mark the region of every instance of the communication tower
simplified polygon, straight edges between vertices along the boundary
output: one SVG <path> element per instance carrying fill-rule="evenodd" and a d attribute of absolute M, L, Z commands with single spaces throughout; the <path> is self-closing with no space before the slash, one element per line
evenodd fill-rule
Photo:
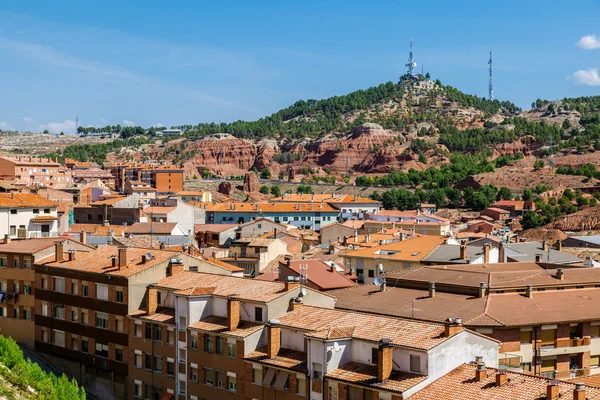
<path fill-rule="evenodd" d="M 490 101 L 494 99 L 493 89 L 492 70 L 492 53 L 490 50 L 490 55 L 488 63 L 489 65 L 489 99 Z"/>
<path fill-rule="evenodd" d="M 410 76 L 413 76 L 413 71 L 417 64 L 414 60 L 413 52 L 412 47 L 412 38 L 410 41 L 410 49 L 408 63 L 404 65 L 408 68 L 407 74 Z"/>

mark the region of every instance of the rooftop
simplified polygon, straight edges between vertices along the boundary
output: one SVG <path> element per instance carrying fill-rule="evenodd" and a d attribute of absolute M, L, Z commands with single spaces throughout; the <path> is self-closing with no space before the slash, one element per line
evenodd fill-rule
<path fill-rule="evenodd" d="M 307 266 L 308 270 L 308 280 L 316 285 L 322 290 L 327 290 L 343 288 L 357 286 L 347 275 L 336 270 L 332 272 L 330 265 L 321 260 L 315 259 L 310 260 L 296 260 L 290 262 L 289 268 L 299 275 L 303 272 L 300 268 L 302 266 Z M 283 280 L 287 277 L 272 272 L 268 272 L 259 276 L 254 279 L 271 281 L 276 280 Z"/>
<path fill-rule="evenodd" d="M 228 320 L 226 317 L 210 316 L 199 321 L 193 322 L 189 325 L 189 328 L 209 332 L 217 333 L 222 335 L 231 336 L 239 338 L 244 338 L 262 329 L 264 325 L 241 320 L 237 328 L 233 330 L 229 330 L 228 325 Z"/>
<path fill-rule="evenodd" d="M 56 243 L 65 241 L 66 240 L 70 240 L 74 242 L 79 243 L 67 237 L 53 237 L 49 238 L 21 239 L 23 240 L 13 239 L 8 243 L 0 244 L 0 253 L 34 254 L 40 251 L 53 247 Z"/>
<path fill-rule="evenodd" d="M 434 249 L 428 256 L 423 259 L 423 262 L 430 263 L 453 263 L 468 264 L 471 262 L 484 256 L 484 252 L 483 247 L 475 246 L 466 246 L 467 255 L 465 259 L 461 259 L 460 254 L 461 246 L 457 245 L 453 245 L 443 244 Z"/>
<path fill-rule="evenodd" d="M 343 194 L 286 194 L 282 196 L 272 199 L 273 202 L 288 202 L 309 203 L 313 202 L 318 203 L 322 202 L 331 203 L 367 203 L 378 204 L 378 201 L 367 198 Z"/>
<path fill-rule="evenodd" d="M 326 203 L 246 203 L 221 203 L 216 205 L 213 209 L 216 212 L 261 212 L 265 213 L 282 212 L 290 213 L 309 212 L 324 212 L 339 213 L 339 211 Z"/>
<path fill-rule="evenodd" d="M 398 261 L 402 260 L 421 261 L 438 246 L 444 243 L 445 238 L 440 236 L 433 236 L 428 235 L 388 244 L 359 250 L 347 253 L 343 257 L 356 257 Z"/>
<path fill-rule="evenodd" d="M 507 243 L 505 246 L 506 249 L 511 251 L 506 251 L 507 258 L 516 261 L 535 261 L 538 254 L 542 256 L 542 261 L 547 263 L 568 264 L 581 263 L 582 260 L 574 256 L 564 252 L 558 251 L 548 245 L 547 250 L 544 250 L 542 242 L 533 242 Z M 513 251 L 518 253 L 514 255 Z"/>
<path fill-rule="evenodd" d="M 138 222 L 131 225 L 125 227 L 126 233 L 131 234 L 141 234 L 170 235 L 177 225 L 177 223 L 173 222 L 164 222 L 160 223 L 154 222 Z"/>
<path fill-rule="evenodd" d="M 237 228 L 239 226 L 236 224 L 195 224 L 194 226 L 195 232 L 208 232 L 221 233 L 231 229 Z"/>
<path fill-rule="evenodd" d="M 176 209 L 178 207 L 173 206 L 171 207 L 151 206 L 143 209 L 144 212 L 149 215 L 156 214 L 168 214 Z"/>
<path fill-rule="evenodd" d="M 42 196 L 37 194 L 27 193 L 16 193 L 0 193 L 0 207 L 58 207 L 57 203 L 50 200 Z"/>

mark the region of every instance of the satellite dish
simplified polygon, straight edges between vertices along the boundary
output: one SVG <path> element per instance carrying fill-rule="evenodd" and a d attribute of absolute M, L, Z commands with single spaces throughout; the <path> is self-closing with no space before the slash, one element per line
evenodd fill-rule
<path fill-rule="evenodd" d="M 303 297 L 307 295 L 307 290 L 305 288 L 301 288 L 300 292 Z"/>
<path fill-rule="evenodd" d="M 135 234 L 130 233 L 128 236 L 129 239 L 133 239 L 134 235 Z"/>
<path fill-rule="evenodd" d="M 149 251 L 147 254 L 146 252 L 146 259 L 148 260 L 152 259 L 152 255 Z"/>
<path fill-rule="evenodd" d="M 383 280 L 381 277 L 376 277 L 374 280 L 374 284 L 379 287 L 380 286 L 382 285 L 384 281 Z"/>
<path fill-rule="evenodd" d="M 380 272 L 383 272 L 384 270 L 383 264 L 380 263 L 378 266 Z"/>
<path fill-rule="evenodd" d="M 341 349 L 341 347 L 338 342 L 334 342 L 333 348 L 335 352 L 339 352 Z"/>

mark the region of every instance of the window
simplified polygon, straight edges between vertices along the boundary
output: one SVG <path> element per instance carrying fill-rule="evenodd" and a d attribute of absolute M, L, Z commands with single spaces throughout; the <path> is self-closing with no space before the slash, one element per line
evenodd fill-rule
<path fill-rule="evenodd" d="M 64 347 L 65 347 L 65 334 L 63 331 L 53 330 L 53 339 L 52 343 L 57 346 Z"/>
<path fill-rule="evenodd" d="M 263 320 L 263 311 L 262 307 L 257 307 L 259 306 L 255 307 L 255 321 L 260 322 L 264 321 Z"/>
<path fill-rule="evenodd" d="M 79 313 L 77 308 L 72 308 L 71 311 L 71 321 L 75 323 L 79 322 L 78 321 L 78 315 Z"/>
<path fill-rule="evenodd" d="M 17 209 L 11 209 L 10 212 L 12 215 L 16 215 L 17 213 Z"/>
<path fill-rule="evenodd" d="M 71 340 L 71 349 L 77 351 L 78 349 L 78 340 L 76 335 L 72 335 Z"/>
<path fill-rule="evenodd" d="M 186 393 L 186 381 L 182 380 L 180 380 L 179 383 L 179 392 L 181 395 L 185 395 Z"/>
<path fill-rule="evenodd" d="M 46 342 L 48 341 L 48 336 L 47 328 L 43 327 L 42 326 L 41 333 L 41 341 Z"/>
<path fill-rule="evenodd" d="M 24 260 L 24 269 L 31 269 L 31 260 L 26 258 Z"/>
<path fill-rule="evenodd" d="M 213 339 L 211 335 L 204 335 L 204 351 L 207 352 L 213 352 Z"/>
<path fill-rule="evenodd" d="M 142 386 L 141 382 L 137 381 L 135 381 L 134 388 L 134 396 L 137 397 L 142 397 Z"/>
<path fill-rule="evenodd" d="M 54 318 L 61 319 L 65 320 L 65 309 L 63 305 L 55 305 L 54 308 Z"/>
<path fill-rule="evenodd" d="M 19 310 L 18 308 L 14 308 L 13 311 L 13 318 L 15 319 L 19 319 Z"/>
<path fill-rule="evenodd" d="M 228 343 L 227 346 L 227 355 L 230 357 L 236 357 L 236 344 L 234 343 Z"/>
<path fill-rule="evenodd" d="M 159 291 L 156 292 L 157 300 L 157 305 L 159 305 L 160 307 L 161 303 L 161 292 Z"/>
<path fill-rule="evenodd" d="M 87 283 L 83 283 L 82 286 L 82 294 L 84 297 L 88 297 L 88 287 Z"/>
<path fill-rule="evenodd" d="M 215 370 L 215 386 L 218 388 L 224 388 L 224 376 L 222 371 L 217 370 L 216 372 Z"/>
<path fill-rule="evenodd" d="M 170 330 L 167 333 L 167 340 L 168 344 L 174 344 L 175 342 L 175 332 Z"/>
<path fill-rule="evenodd" d="M 135 324 L 135 336 L 138 337 L 142 337 L 142 325 L 140 324 Z"/>
<path fill-rule="evenodd" d="M 29 310 L 24 310 L 24 319 L 27 320 L 31 320 L 31 311 Z"/>
<path fill-rule="evenodd" d="M 54 277 L 54 291 L 60 293 L 64 293 L 65 291 L 65 282 L 64 278 L 62 278 Z"/>
<path fill-rule="evenodd" d="M 205 384 L 209 385 L 213 385 L 213 370 L 205 367 L 203 370 L 204 371 L 205 383 Z"/>
<path fill-rule="evenodd" d="M 150 370 L 152 369 L 152 355 L 148 353 L 145 353 L 145 369 Z"/>
<path fill-rule="evenodd" d="M 368 277 L 370 278 L 374 278 L 375 274 L 375 271 L 374 270 L 370 270 L 369 268 L 368 273 Z"/>
<path fill-rule="evenodd" d="M 81 323 L 87 325 L 89 323 L 88 312 L 87 310 L 82 310 L 81 315 Z"/>
<path fill-rule="evenodd" d="M 123 349 L 119 348 L 115 348 L 115 360 L 119 362 L 123 362 Z"/>
<path fill-rule="evenodd" d="M 218 355 L 223 355 L 223 337 L 219 336 L 216 336 L 216 348 L 215 353 Z"/>
<path fill-rule="evenodd" d="M 104 284 L 97 283 L 95 284 L 96 288 L 96 298 L 100 300 L 108 300 L 108 285 Z"/>
<path fill-rule="evenodd" d="M 14 289 L 13 292 L 19 294 L 20 292 L 20 288 L 19 284 L 15 282 L 13 285 Z"/>
<path fill-rule="evenodd" d="M 87 221 L 92 221 L 92 214 L 89 214 L 88 212 L 87 217 Z"/>
<path fill-rule="evenodd" d="M 158 373 L 162 373 L 162 357 L 160 356 L 154 356 L 154 371 Z"/>
<path fill-rule="evenodd" d="M 117 290 L 116 293 L 116 302 L 119 303 L 123 303 L 124 301 L 123 291 L 121 290 Z"/>
<path fill-rule="evenodd" d="M 198 349 L 198 337 L 197 333 L 192 333 L 191 336 L 191 348 L 194 349 Z"/>
<path fill-rule="evenodd" d="M 410 371 L 413 372 L 420 372 L 420 367 L 421 359 L 419 355 L 410 355 Z"/>
<path fill-rule="evenodd" d="M 532 339 L 532 331 L 521 331 L 520 334 L 520 343 L 523 344 L 527 344 L 531 343 Z"/>
<path fill-rule="evenodd" d="M 96 327 L 106 329 L 108 328 L 108 315 L 109 314 L 105 313 L 96 312 Z"/>
<path fill-rule="evenodd" d="M 191 380 L 194 382 L 198 382 L 198 368 L 196 367 L 191 367 Z"/>
<path fill-rule="evenodd" d="M 600 325 L 592 325 L 591 328 L 590 335 L 592 338 L 596 338 L 600 337 Z"/>
<path fill-rule="evenodd" d="M 253 370 L 252 379 L 253 384 L 261 385 L 262 383 L 262 369 L 258 368 L 254 368 Z"/>
<path fill-rule="evenodd" d="M 162 326 L 159 325 L 155 325 L 154 334 L 154 340 L 157 341 L 162 341 Z"/>
<path fill-rule="evenodd" d="M 108 358 L 108 343 L 106 342 L 101 341 L 97 340 L 95 346 L 96 347 L 95 352 L 96 355 L 104 358 Z"/>
<path fill-rule="evenodd" d="M 142 356 L 141 354 L 136 352 L 135 357 L 134 363 L 135 367 L 142 368 Z"/>
<path fill-rule="evenodd" d="M 15 257 L 13 260 L 14 268 L 16 269 L 20 268 L 20 261 L 19 259 Z"/>
<path fill-rule="evenodd" d="M 81 351 L 85 353 L 87 353 L 89 352 L 88 345 L 88 339 L 86 338 L 82 338 L 81 341 Z"/>
<path fill-rule="evenodd" d="M 23 287 L 23 293 L 26 294 L 30 294 L 32 293 L 31 289 L 31 285 L 27 284 L 24 284 Z"/>
<path fill-rule="evenodd" d="M 145 339 L 150 340 L 152 339 L 152 328 L 151 324 L 145 324 Z"/>
<path fill-rule="evenodd" d="M 50 212 L 50 210 L 51 209 L 48 208 L 44 209 L 44 213 L 47 214 L 51 213 Z"/>
<path fill-rule="evenodd" d="M 378 348 L 372 348 L 371 351 L 371 363 L 374 364 L 378 364 Z"/>
<path fill-rule="evenodd" d="M 179 330 L 185 331 L 187 327 L 187 322 L 186 317 L 182 316 L 180 316 L 179 319 Z"/>
<path fill-rule="evenodd" d="M 41 308 L 41 312 L 43 316 L 48 316 L 48 306 L 47 302 L 42 302 Z"/>
<path fill-rule="evenodd" d="M 123 321 L 122 317 L 118 316 L 117 316 L 115 320 L 115 330 L 118 332 L 123 332 Z"/>
<path fill-rule="evenodd" d="M 319 380 L 322 378 L 322 365 L 318 363 L 312 363 L 312 379 Z"/>
<path fill-rule="evenodd" d="M 236 377 L 233 377 L 229 376 L 228 379 L 228 390 L 234 392 L 236 391 Z"/>
<path fill-rule="evenodd" d="M 7 257 L 3 256 L 1 257 L 0 258 L 0 267 L 6 268 L 7 266 Z"/>
<path fill-rule="evenodd" d="M 34 208 L 33 210 L 33 214 L 39 214 L 39 209 Z"/>
<path fill-rule="evenodd" d="M 174 374 L 174 361 L 172 360 L 167 360 L 167 374 L 171 376 L 175 375 Z"/>
<path fill-rule="evenodd" d="M 180 348 L 179 351 L 179 362 L 181 363 L 185 363 L 186 361 L 186 350 L 182 348 Z"/>

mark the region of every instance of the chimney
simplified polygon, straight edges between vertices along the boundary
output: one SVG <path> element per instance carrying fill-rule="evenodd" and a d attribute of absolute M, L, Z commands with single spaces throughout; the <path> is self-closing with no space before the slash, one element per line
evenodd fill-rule
<path fill-rule="evenodd" d="M 380 287 L 380 291 L 383 292 L 386 290 L 387 283 L 386 282 L 386 278 L 382 278 L 382 283 Z"/>
<path fill-rule="evenodd" d="M 540 262 L 542 262 L 543 254 L 536 254 L 535 257 L 535 261 L 539 263 Z"/>
<path fill-rule="evenodd" d="M 501 386 L 507 382 L 508 378 L 508 376 L 506 372 L 504 371 L 498 371 L 498 372 L 496 375 L 496 386 Z"/>
<path fill-rule="evenodd" d="M 542 249 L 543 251 L 547 251 L 548 249 L 548 244 L 546 240 L 543 240 L 542 243 Z"/>
<path fill-rule="evenodd" d="M 429 282 L 429 297 L 434 299 L 436 291 L 435 282 Z"/>
<path fill-rule="evenodd" d="M 477 366 L 475 378 L 476 381 L 480 382 L 487 378 L 487 370 L 483 361 L 477 362 Z"/>
<path fill-rule="evenodd" d="M 119 269 L 128 267 L 127 266 L 127 248 L 125 247 L 119 247 L 118 250 L 118 263 Z"/>
<path fill-rule="evenodd" d="M 335 252 L 335 247 L 332 243 L 331 241 L 330 241 L 328 249 L 328 254 L 334 254 Z"/>
<path fill-rule="evenodd" d="M 560 389 L 559 385 L 559 381 L 555 379 L 549 381 L 549 383 L 547 387 L 547 394 L 546 399 L 549 400 L 554 400 L 559 398 L 559 389 Z"/>
<path fill-rule="evenodd" d="M 76 254 L 75 250 L 69 250 L 68 253 L 68 257 L 69 261 L 74 261 L 76 257 L 75 256 L 75 252 Z"/>
<path fill-rule="evenodd" d="M 557 240 L 557 241 L 554 246 L 555 250 L 560 251 L 562 251 L 562 240 Z"/>
<path fill-rule="evenodd" d="M 194 249 L 193 245 L 190 245 L 188 248 L 188 254 L 192 256 L 194 256 Z"/>
<path fill-rule="evenodd" d="M 484 260 L 484 264 L 486 264 L 490 262 L 490 246 L 489 244 L 485 244 L 483 247 Z"/>
<path fill-rule="evenodd" d="M 387 338 L 380 339 L 377 355 L 378 382 L 383 382 L 390 378 L 392 372 L 393 360 L 393 350 L 392 343 L 391 339 Z"/>
<path fill-rule="evenodd" d="M 519 243 L 519 236 L 518 235 L 514 235 L 515 243 Z"/>
<path fill-rule="evenodd" d="M 575 383 L 576 386 L 574 390 L 573 396 L 573 400 L 586 400 L 586 392 L 585 385 L 582 383 Z"/>
<path fill-rule="evenodd" d="M 227 305 L 228 331 L 236 330 L 240 322 L 240 301 L 232 298 L 228 298 Z"/>
<path fill-rule="evenodd" d="M 445 337 L 450 337 L 455 335 L 463 330 L 463 327 L 461 318 L 448 318 L 445 322 Z"/>
<path fill-rule="evenodd" d="M 268 338 L 267 354 L 268 358 L 273 358 L 279 353 L 281 340 L 281 334 L 279 324 L 279 320 L 275 319 L 272 319 L 267 322 Z"/>
<path fill-rule="evenodd" d="M 365 238 L 366 239 L 365 243 L 369 243 L 370 241 L 370 234 L 367 234 Z"/>
<path fill-rule="evenodd" d="M 466 260 L 467 258 L 467 247 L 465 244 L 461 244 L 460 247 L 460 259 L 462 260 Z"/>
<path fill-rule="evenodd" d="M 480 282 L 478 297 L 481 298 L 485 297 L 485 296 L 487 292 L 487 288 L 488 286 L 486 282 Z"/>
<path fill-rule="evenodd" d="M 298 309 L 303 306 L 302 298 L 300 297 L 295 297 L 297 298 L 293 298 L 290 300 L 290 304 L 289 311 L 294 311 Z"/>
<path fill-rule="evenodd" d="M 533 287 L 532 285 L 528 285 L 527 288 L 527 297 L 529 298 L 533 298 Z"/>
<path fill-rule="evenodd" d="M 287 292 L 296 288 L 300 286 L 299 279 L 296 280 L 296 277 L 290 276 L 289 275 L 286 279 L 285 284 L 285 291 Z"/>
<path fill-rule="evenodd" d="M 112 261 L 112 267 L 116 267 L 117 265 L 117 257 L 115 256 L 111 256 L 109 257 Z"/>
<path fill-rule="evenodd" d="M 348 237 L 346 236 L 344 236 L 343 241 L 343 245 L 346 246 L 348 245 Z"/>
<path fill-rule="evenodd" d="M 10 234 L 5 234 L 5 237 L 4 244 L 8 244 L 11 243 L 11 239 Z"/>
<path fill-rule="evenodd" d="M 155 313 L 158 306 L 157 301 L 158 296 L 157 293 L 158 289 L 150 287 L 148 288 L 147 309 L 147 314 L 151 314 Z"/>
<path fill-rule="evenodd" d="M 160 250 L 164 250 L 165 248 L 165 244 L 164 242 L 160 242 L 160 247 L 159 245 Z"/>
<path fill-rule="evenodd" d="M 82 229 L 80 237 L 80 242 L 84 244 L 87 244 L 87 235 L 84 229 L 83 231 Z"/>
<path fill-rule="evenodd" d="M 62 262 L 64 258 L 64 246 L 62 242 L 57 242 L 55 245 L 55 262 Z"/>
<path fill-rule="evenodd" d="M 564 273 L 563 268 L 557 268 L 556 277 L 559 280 L 564 280 Z"/>
<path fill-rule="evenodd" d="M 503 241 L 499 243 L 499 261 L 500 263 L 504 263 L 505 253 L 505 245 Z"/>

